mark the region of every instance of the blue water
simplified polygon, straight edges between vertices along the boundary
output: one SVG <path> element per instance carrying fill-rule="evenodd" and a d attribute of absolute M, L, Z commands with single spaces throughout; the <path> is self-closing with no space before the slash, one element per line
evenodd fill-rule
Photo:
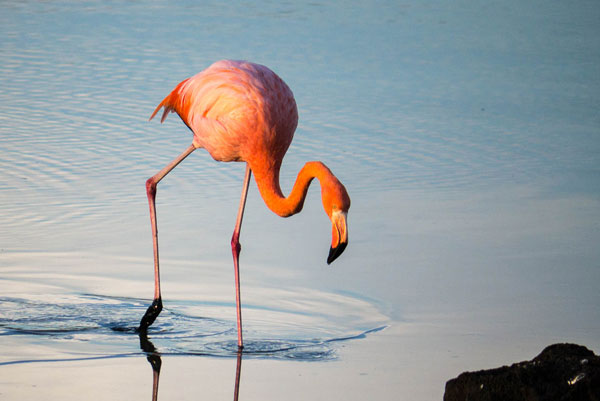
<path fill-rule="evenodd" d="M 474 3 L 470 2 L 226 2 L 18 2 L 0 4 L 0 333 L 4 370 L 18 362 L 126 355 L 143 357 L 137 336 L 129 331 L 152 295 L 152 250 L 144 182 L 190 145 L 190 133 L 174 114 L 162 124 L 146 121 L 157 104 L 179 82 L 222 58 L 248 59 L 271 67 L 292 87 L 299 107 L 300 123 L 282 168 L 282 188 L 288 192 L 298 171 L 307 160 L 323 160 L 347 187 L 352 199 L 347 252 L 330 267 L 325 266 L 331 227 L 321 208 L 318 188 L 311 189 L 302 214 L 285 220 L 273 215 L 264 205 L 252 184 L 242 232 L 242 291 L 249 339 L 267 358 L 344 361 L 344 353 L 382 333 L 369 331 L 389 326 L 385 348 L 406 359 L 404 329 L 412 326 L 422 341 L 412 357 L 423 358 L 429 348 L 438 354 L 440 373 L 423 372 L 416 388 L 402 388 L 383 374 L 369 376 L 376 387 L 417 399 L 426 387 L 439 400 L 444 381 L 464 370 L 506 364 L 534 355 L 551 342 L 574 341 L 600 351 L 600 249 L 600 74 L 600 7 L 595 1 Z M 235 336 L 233 276 L 229 243 L 244 172 L 242 163 L 217 163 L 198 150 L 159 184 L 157 199 L 165 311 L 150 334 L 158 353 L 229 356 Z M 362 361 L 404 377 L 410 362 L 383 365 L 381 354 Z M 347 390 L 346 398 L 361 394 Z"/>
<path fill-rule="evenodd" d="M 140 336 L 137 332 L 140 318 L 148 307 L 148 300 L 102 296 L 91 294 L 82 294 L 77 296 L 53 297 L 47 300 L 4 297 L 0 299 L 3 308 L 0 320 L 0 336 L 21 336 L 35 339 L 44 338 L 47 344 L 58 344 L 66 341 L 73 344 L 84 342 L 93 344 L 87 353 L 66 354 L 61 358 L 48 358 L 41 355 L 39 359 L 8 360 L 0 362 L 0 366 L 22 363 L 95 359 L 103 355 L 107 357 L 140 355 L 144 348 L 140 349 Z M 238 351 L 236 321 L 185 313 L 191 310 L 201 311 L 216 306 L 209 303 L 191 302 L 171 302 L 170 307 L 162 312 L 158 321 L 152 328 L 150 334 L 153 342 L 160 345 L 160 355 L 171 355 L 236 356 Z M 343 336 L 332 336 L 331 329 L 324 328 L 312 334 L 322 337 L 310 337 L 307 330 L 297 323 L 293 313 L 281 309 L 277 311 L 281 316 L 287 312 L 289 321 L 296 321 L 293 332 L 288 329 L 286 333 L 272 321 L 268 332 L 256 333 L 246 330 L 245 358 L 266 357 L 273 359 L 312 361 L 336 359 L 336 343 L 363 338 L 369 333 L 383 330 L 385 326 L 377 327 L 355 334 Z M 251 304 L 245 308 L 254 308 Z"/>

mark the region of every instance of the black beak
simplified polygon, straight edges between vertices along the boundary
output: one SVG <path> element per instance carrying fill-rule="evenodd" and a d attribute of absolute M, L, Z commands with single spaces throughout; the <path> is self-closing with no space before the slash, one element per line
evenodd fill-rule
<path fill-rule="evenodd" d="M 343 242 L 338 245 L 336 248 L 330 247 L 330 250 L 329 255 L 327 259 L 327 264 L 331 264 L 334 260 L 342 254 L 345 249 L 347 245 L 347 242 Z"/>

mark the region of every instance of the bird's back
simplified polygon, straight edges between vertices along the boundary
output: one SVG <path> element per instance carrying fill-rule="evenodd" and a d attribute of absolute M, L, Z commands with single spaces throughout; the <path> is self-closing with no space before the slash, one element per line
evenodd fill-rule
<path fill-rule="evenodd" d="M 164 106 L 163 121 L 169 112 L 175 111 L 193 132 L 195 145 L 206 149 L 214 159 L 221 161 L 248 161 L 252 167 L 267 163 L 276 163 L 278 168 L 284 155 L 292 140 L 298 119 L 296 103 L 289 87 L 272 71 L 265 66 L 243 61 L 224 60 L 215 63 L 200 73 L 183 81 L 158 105 L 151 118 Z"/>

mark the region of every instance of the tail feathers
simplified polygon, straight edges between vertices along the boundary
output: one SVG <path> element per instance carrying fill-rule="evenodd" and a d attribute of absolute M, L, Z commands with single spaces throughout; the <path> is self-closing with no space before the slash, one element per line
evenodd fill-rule
<path fill-rule="evenodd" d="M 162 124 L 170 112 L 178 112 L 179 115 L 181 110 L 178 110 L 179 103 L 181 103 L 180 94 L 182 87 L 188 80 L 187 79 L 178 84 L 177 86 L 170 94 L 165 97 L 162 101 L 156 108 L 150 117 L 149 120 L 153 119 L 160 109 L 164 107 L 163 113 L 161 117 L 161 122 Z"/>
<path fill-rule="evenodd" d="M 169 112 L 171 112 L 175 110 L 170 106 L 166 102 L 168 98 L 165 98 L 156 108 L 148 120 L 152 120 L 160 109 L 164 106 L 164 110 L 161 119 L 161 124 L 165 120 Z"/>

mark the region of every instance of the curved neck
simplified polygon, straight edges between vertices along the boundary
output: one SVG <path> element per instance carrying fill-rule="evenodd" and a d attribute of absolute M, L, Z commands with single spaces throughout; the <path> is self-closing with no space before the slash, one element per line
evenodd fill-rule
<path fill-rule="evenodd" d="M 309 185 L 315 177 L 319 180 L 323 191 L 325 185 L 332 177 L 335 178 L 329 169 L 322 162 L 307 162 L 299 172 L 291 193 L 286 198 L 282 193 L 279 181 L 279 167 L 265 170 L 253 170 L 258 187 L 262 197 L 268 207 L 275 213 L 283 217 L 287 217 L 295 214 L 301 211 L 305 200 Z"/>

